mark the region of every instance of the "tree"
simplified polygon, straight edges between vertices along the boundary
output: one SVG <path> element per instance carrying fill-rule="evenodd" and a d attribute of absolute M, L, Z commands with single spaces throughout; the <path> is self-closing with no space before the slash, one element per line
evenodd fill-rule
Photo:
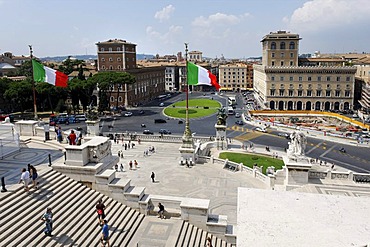
<path fill-rule="evenodd" d="M 12 82 L 13 81 L 9 79 L 4 77 L 5 78 L 0 78 L 0 109 L 3 110 L 8 111 L 10 110 L 6 108 L 8 108 L 10 104 L 7 100 L 4 95 L 5 92 L 9 87 Z"/>
<path fill-rule="evenodd" d="M 13 107 L 12 111 L 17 110 L 21 110 L 22 112 L 27 109 L 32 109 L 33 103 L 33 98 L 32 83 L 30 80 L 26 79 L 27 80 L 12 82 L 9 86 L 9 88 L 5 91 L 4 96 L 5 98 L 11 102 L 12 102 L 12 107 Z"/>
<path fill-rule="evenodd" d="M 136 82 L 135 77 L 130 74 L 126 72 L 100 72 L 88 79 L 89 82 L 98 86 L 99 88 L 99 99 L 100 97 L 99 104 L 99 111 L 101 112 L 105 110 L 109 109 L 109 101 L 108 94 L 109 92 L 109 97 L 112 92 L 112 90 L 110 90 L 113 85 L 119 85 L 123 86 L 125 84 L 132 84 Z"/>
<path fill-rule="evenodd" d="M 59 66 L 58 70 L 63 73 L 68 75 L 72 73 L 74 71 L 78 71 L 80 66 L 81 68 L 82 66 L 82 70 L 84 66 L 86 66 L 83 60 L 73 59 L 72 60 L 70 56 L 68 56 L 69 57 L 62 62 L 62 65 Z"/>

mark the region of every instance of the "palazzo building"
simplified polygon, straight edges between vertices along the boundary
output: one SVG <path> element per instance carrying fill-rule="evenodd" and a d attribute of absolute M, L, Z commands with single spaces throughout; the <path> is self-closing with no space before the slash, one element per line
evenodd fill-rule
<path fill-rule="evenodd" d="M 334 66 L 328 65 L 314 65 L 311 63 L 305 63 L 299 62 L 299 40 L 301 40 L 298 34 L 294 34 L 284 31 L 272 32 L 262 38 L 262 64 L 255 64 L 253 68 L 254 73 L 253 86 L 255 93 L 255 97 L 263 109 L 280 110 L 323 110 L 327 111 L 334 110 L 347 110 L 353 108 L 354 89 L 356 68 L 352 66 L 340 66 L 338 62 Z"/>
<path fill-rule="evenodd" d="M 97 64 L 98 72 L 109 71 L 126 72 L 134 76 L 137 81 L 133 84 L 122 84 L 112 85 L 109 92 L 110 108 L 126 106 L 136 106 L 149 101 L 157 97 L 165 92 L 165 67 L 160 66 L 140 67 L 137 66 L 136 57 L 136 44 L 130 43 L 124 40 L 118 39 L 112 39 L 110 40 L 96 43 L 97 47 Z"/>
<path fill-rule="evenodd" d="M 235 63 L 233 64 L 219 65 L 219 83 L 221 87 L 221 90 L 234 91 L 238 91 L 238 92 L 242 91 L 251 90 L 253 89 L 253 64 Z"/>

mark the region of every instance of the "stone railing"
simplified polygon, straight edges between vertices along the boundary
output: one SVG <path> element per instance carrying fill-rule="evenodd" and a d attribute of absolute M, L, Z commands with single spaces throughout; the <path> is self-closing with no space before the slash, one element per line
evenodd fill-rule
<path fill-rule="evenodd" d="M 327 171 L 315 171 L 311 170 L 308 175 L 310 179 L 319 179 L 340 180 L 346 180 L 353 181 L 356 183 L 369 183 L 370 185 L 370 174 L 364 173 L 355 173 L 351 171 L 346 172 L 332 171 L 331 170 Z"/>

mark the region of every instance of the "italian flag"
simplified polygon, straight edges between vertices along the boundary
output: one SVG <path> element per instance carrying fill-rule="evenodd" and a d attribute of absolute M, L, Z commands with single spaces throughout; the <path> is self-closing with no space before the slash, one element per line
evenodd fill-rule
<path fill-rule="evenodd" d="M 217 82 L 217 80 L 216 76 L 206 69 L 190 62 L 187 62 L 187 79 L 188 85 L 205 85 L 214 86 L 217 90 L 221 87 L 220 86 Z"/>
<path fill-rule="evenodd" d="M 68 77 L 67 75 L 63 73 L 45 66 L 41 64 L 34 60 L 32 60 L 33 72 L 34 81 L 37 82 L 46 82 L 55 86 L 60 87 L 67 87 Z"/>

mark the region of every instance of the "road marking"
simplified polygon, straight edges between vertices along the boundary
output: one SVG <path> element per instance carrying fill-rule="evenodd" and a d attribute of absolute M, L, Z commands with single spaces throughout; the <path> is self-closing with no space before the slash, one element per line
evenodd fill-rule
<path fill-rule="evenodd" d="M 334 149 L 337 145 L 335 145 L 325 151 L 324 153 L 319 156 L 322 157 L 323 157 L 328 153 Z"/>
<path fill-rule="evenodd" d="M 364 171 L 368 173 L 370 172 L 370 170 L 362 169 L 364 168 L 357 167 L 348 163 L 343 162 L 335 160 L 330 158 L 324 157 L 326 160 L 329 160 L 336 163 L 340 163 L 344 165 L 358 169 Z"/>
<path fill-rule="evenodd" d="M 320 145 L 324 143 L 324 141 L 321 142 L 316 145 L 311 149 L 307 152 L 305 153 L 308 154 L 312 152 L 312 151 L 320 147 Z"/>

